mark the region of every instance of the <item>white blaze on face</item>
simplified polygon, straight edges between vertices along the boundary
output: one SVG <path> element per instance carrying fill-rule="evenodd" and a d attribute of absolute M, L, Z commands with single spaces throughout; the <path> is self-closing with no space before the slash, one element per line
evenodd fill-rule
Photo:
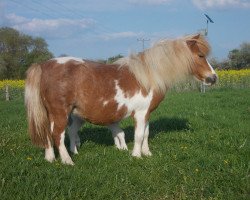
<path fill-rule="evenodd" d="M 213 68 L 208 61 L 209 60 L 206 60 L 209 67 L 212 73 L 212 74 L 216 74 L 215 70 Z"/>
<path fill-rule="evenodd" d="M 71 60 L 79 62 L 84 63 L 84 60 L 80 58 L 72 57 L 60 57 L 58 58 L 53 58 L 54 61 L 55 59 L 58 64 L 64 64 Z"/>
<path fill-rule="evenodd" d="M 120 87 L 119 88 L 118 82 L 116 79 L 115 82 L 116 94 L 114 98 L 118 104 L 118 111 L 122 106 L 126 106 L 127 108 L 127 113 L 125 117 L 128 117 L 134 111 L 135 113 L 143 111 L 147 112 L 149 108 L 153 95 L 153 93 L 154 92 L 150 91 L 147 96 L 143 96 L 141 92 L 142 91 L 140 91 L 133 96 L 131 97 L 125 97 L 124 93 Z"/>

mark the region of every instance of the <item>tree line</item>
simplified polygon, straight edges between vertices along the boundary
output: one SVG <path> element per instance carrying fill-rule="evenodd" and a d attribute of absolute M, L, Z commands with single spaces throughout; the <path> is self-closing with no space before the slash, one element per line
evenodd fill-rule
<path fill-rule="evenodd" d="M 0 29 L 0 79 L 21 79 L 25 77 L 25 72 L 29 66 L 33 63 L 38 63 L 49 59 L 53 57 L 53 54 L 48 50 L 48 46 L 46 42 L 43 38 L 39 37 L 32 37 L 28 35 L 22 33 L 12 28 L 4 27 Z"/>
<path fill-rule="evenodd" d="M 29 66 L 33 63 L 39 63 L 47 60 L 53 58 L 53 54 L 48 50 L 48 45 L 44 39 L 40 37 L 33 37 L 22 33 L 12 28 L 6 27 L 2 27 L 0 30 L 0 80 L 5 79 L 21 79 L 25 78 L 25 73 Z M 230 51 L 226 60 L 220 61 L 214 58 L 211 59 L 210 62 L 212 66 L 218 69 L 237 69 L 250 68 L 250 43 L 244 42 L 238 49 L 234 49 Z M 99 60 L 100 62 L 107 63 L 112 63 L 123 56 L 119 53 L 118 55 L 111 57 L 106 60 Z"/>
<path fill-rule="evenodd" d="M 217 59 L 213 58 L 210 61 L 211 64 L 214 68 L 227 70 L 230 69 L 240 70 L 241 69 L 250 69 L 250 44 L 249 42 L 245 42 L 241 44 L 239 48 L 231 50 L 228 54 L 227 59 L 226 59 L 222 61 L 218 61 Z"/>

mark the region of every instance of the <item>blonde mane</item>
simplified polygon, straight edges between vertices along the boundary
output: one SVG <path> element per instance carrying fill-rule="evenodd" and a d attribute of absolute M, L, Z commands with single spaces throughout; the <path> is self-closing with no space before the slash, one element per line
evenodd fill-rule
<path fill-rule="evenodd" d="M 178 39 L 174 40 L 162 40 L 157 43 L 152 47 L 138 54 L 133 54 L 128 57 L 119 59 L 116 63 L 123 67 L 128 67 L 129 71 L 134 75 L 139 83 L 148 91 L 151 89 L 155 90 L 157 92 L 161 92 L 165 93 L 168 88 L 172 86 L 172 84 L 184 79 L 186 77 L 191 73 L 191 70 L 194 65 L 194 61 L 190 50 L 187 44 L 187 40 L 195 40 L 198 46 L 200 51 L 206 55 L 209 53 L 209 46 L 206 40 L 201 36 L 198 37 L 198 39 L 192 39 L 195 37 L 192 35 Z"/>

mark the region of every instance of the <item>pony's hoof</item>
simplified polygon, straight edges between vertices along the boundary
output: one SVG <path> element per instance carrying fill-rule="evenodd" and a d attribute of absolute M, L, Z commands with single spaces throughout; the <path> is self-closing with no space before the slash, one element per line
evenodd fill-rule
<path fill-rule="evenodd" d="M 55 157 L 54 150 L 51 146 L 50 148 L 45 149 L 45 160 L 46 160 L 51 163 L 55 160 Z"/>
<path fill-rule="evenodd" d="M 81 145 L 80 138 L 79 140 L 77 139 L 75 143 L 77 147 L 80 147 Z"/>
<path fill-rule="evenodd" d="M 45 154 L 45 160 L 46 160 L 51 163 L 55 160 L 55 155 L 53 154 L 55 153 L 47 152 Z"/>
<path fill-rule="evenodd" d="M 121 150 L 121 146 L 116 144 L 115 143 L 115 148 L 118 148 L 116 149 Z"/>
<path fill-rule="evenodd" d="M 81 142 L 76 142 L 76 146 L 79 147 L 81 146 Z"/>
<path fill-rule="evenodd" d="M 147 151 L 142 151 L 142 154 L 149 157 L 153 155 L 152 154 L 149 150 Z"/>
<path fill-rule="evenodd" d="M 78 151 L 76 147 L 77 146 L 70 148 L 70 151 L 74 154 L 78 154 Z"/>
<path fill-rule="evenodd" d="M 127 146 L 123 146 L 122 145 L 121 150 L 128 150 Z"/>
<path fill-rule="evenodd" d="M 141 158 L 141 153 L 137 152 L 133 152 L 132 155 L 133 157 L 137 158 Z"/>
<path fill-rule="evenodd" d="M 74 163 L 71 159 L 65 159 L 67 160 L 62 160 L 62 163 L 68 165 L 72 165 L 73 167 Z"/>
<path fill-rule="evenodd" d="M 46 160 L 51 163 L 55 160 L 55 157 L 47 157 L 49 156 L 45 157 L 45 161 Z"/>
<path fill-rule="evenodd" d="M 117 149 L 122 150 L 128 150 L 127 145 L 122 145 L 118 147 L 116 145 Z"/>

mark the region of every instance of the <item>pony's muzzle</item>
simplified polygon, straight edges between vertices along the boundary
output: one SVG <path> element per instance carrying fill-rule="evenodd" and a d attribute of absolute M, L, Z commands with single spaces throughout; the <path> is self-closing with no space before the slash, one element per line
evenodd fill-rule
<path fill-rule="evenodd" d="M 207 77 L 206 76 L 205 83 L 211 85 L 215 84 L 218 78 L 216 74 L 213 74 L 211 75 Z"/>

